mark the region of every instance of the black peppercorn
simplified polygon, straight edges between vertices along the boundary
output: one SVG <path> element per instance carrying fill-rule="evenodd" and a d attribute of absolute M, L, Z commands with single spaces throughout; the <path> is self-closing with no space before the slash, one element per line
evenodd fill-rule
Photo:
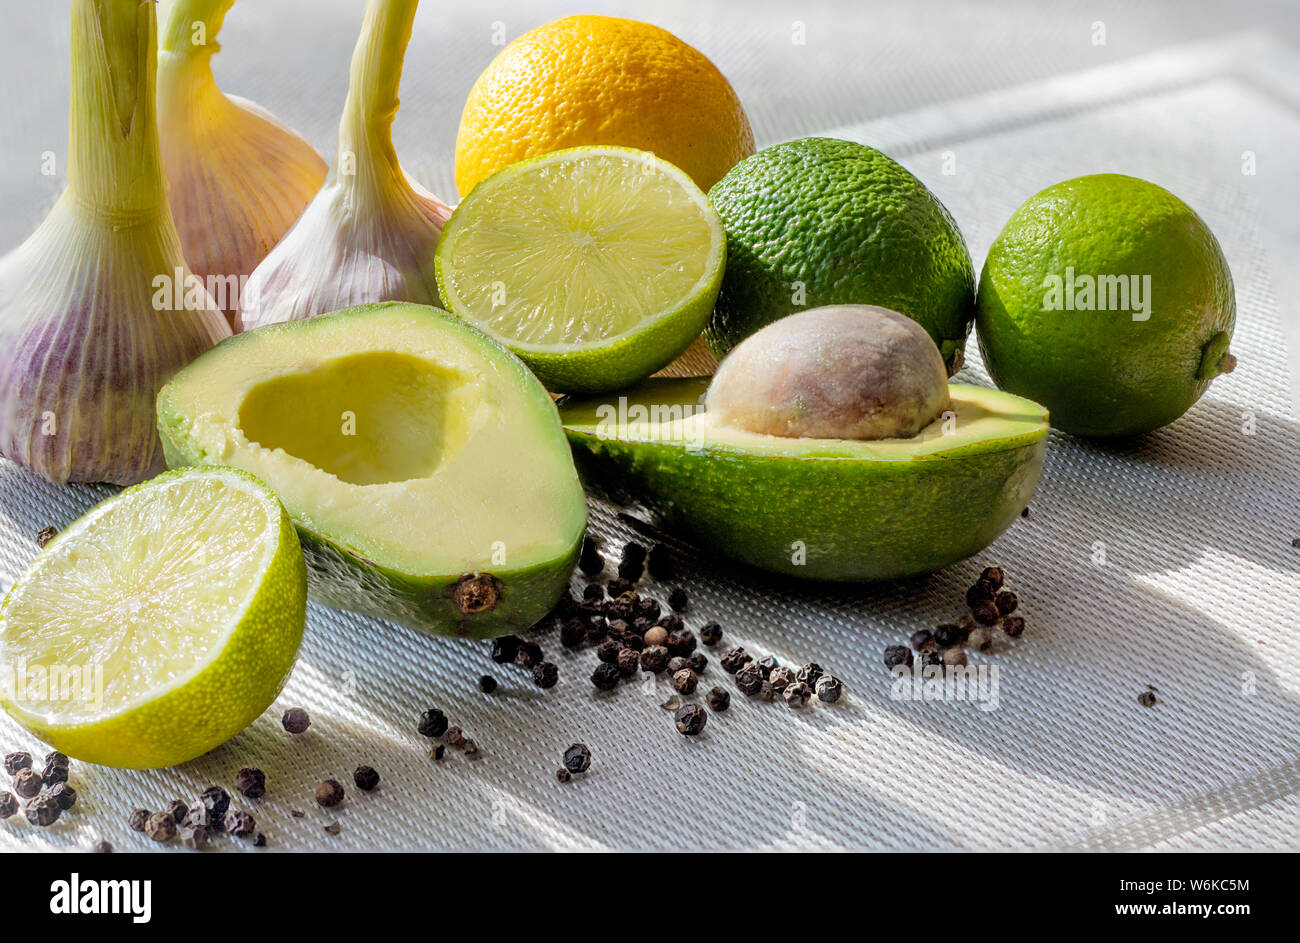
<path fill-rule="evenodd" d="M 590 766 L 592 757 L 589 749 L 584 743 L 575 743 L 565 750 L 563 757 L 564 767 L 571 773 L 577 774 L 586 772 Z"/>
<path fill-rule="evenodd" d="M 936 627 L 934 631 L 934 640 L 939 649 L 949 649 L 962 644 L 965 640 L 966 634 L 958 626 L 951 624 L 943 624 Z"/>
<path fill-rule="evenodd" d="M 989 601 L 981 604 L 973 609 L 972 613 L 975 619 L 979 624 L 986 625 L 992 625 L 997 623 L 1001 615 L 993 602 Z"/>
<path fill-rule="evenodd" d="M 35 796 L 40 792 L 43 782 L 42 776 L 34 770 L 29 768 L 19 769 L 14 778 L 14 790 L 21 798 L 30 798 Z"/>
<path fill-rule="evenodd" d="M 735 677 L 737 685 L 744 694 L 751 696 L 758 694 L 765 680 L 760 667 L 754 662 L 750 662 L 737 672 Z"/>
<path fill-rule="evenodd" d="M 222 788 L 216 785 L 205 788 L 201 795 L 201 800 L 206 810 L 213 816 L 218 816 L 225 813 L 229 806 L 230 800 L 229 794 Z"/>
<path fill-rule="evenodd" d="M 500 664 L 510 664 L 515 662 L 519 647 L 522 641 L 517 635 L 505 635 L 493 640 L 490 658 L 494 662 Z"/>
<path fill-rule="evenodd" d="M 767 679 L 770 683 L 774 691 L 778 693 L 782 692 L 789 684 L 794 683 L 795 679 L 794 673 L 788 667 L 782 666 L 778 666 L 773 668 Z"/>
<path fill-rule="evenodd" d="M 539 688 L 546 689 L 554 687 L 558 681 L 558 667 L 552 662 L 544 661 L 534 667 L 533 672 L 533 681 Z"/>
<path fill-rule="evenodd" d="M 688 594 L 680 587 L 673 587 L 668 596 L 668 605 L 675 611 L 680 612 L 685 610 L 688 605 Z"/>
<path fill-rule="evenodd" d="M 684 628 L 684 621 L 681 616 L 674 613 L 670 613 L 660 618 L 658 622 L 670 635 L 674 632 Z M 692 641 L 692 648 L 695 646 Z"/>
<path fill-rule="evenodd" d="M 621 641 L 614 638 L 610 638 L 600 643 L 597 647 L 596 652 L 598 660 L 603 663 L 612 664 L 616 663 L 619 651 L 623 648 Z"/>
<path fill-rule="evenodd" d="M 675 656 L 670 658 L 667 669 L 671 674 L 684 669 L 690 668 L 689 660 L 685 657 L 681 656 Z"/>
<path fill-rule="evenodd" d="M 995 599 L 995 605 L 999 613 L 1005 616 L 1015 611 L 1018 606 L 1018 597 L 1014 592 L 1005 590 L 998 593 Z"/>
<path fill-rule="evenodd" d="M 24 810 L 27 820 L 33 825 L 39 827 L 47 827 L 54 824 L 61 815 L 62 810 L 53 797 L 43 795 L 32 799 L 27 803 Z"/>
<path fill-rule="evenodd" d="M 152 814 L 149 810 L 143 809 L 136 809 L 130 815 L 128 819 L 129 827 L 134 831 L 140 832 L 144 831 L 147 821 Z"/>
<path fill-rule="evenodd" d="M 267 839 L 264 833 L 258 832 L 253 841 L 253 845 L 256 847 L 266 847 L 267 843 Z"/>
<path fill-rule="evenodd" d="M 429 757 L 434 760 L 441 760 L 445 754 L 445 744 L 437 743 L 429 750 Z"/>
<path fill-rule="evenodd" d="M 694 671 L 688 668 L 684 668 L 679 670 L 672 675 L 672 684 L 675 690 L 683 694 L 691 694 L 697 689 L 698 679 Z"/>
<path fill-rule="evenodd" d="M 593 684 L 599 690 L 606 691 L 614 689 L 618 684 L 620 677 L 620 672 L 617 665 L 603 662 L 596 666 L 590 677 Z"/>
<path fill-rule="evenodd" d="M 742 647 L 735 647 L 726 652 L 721 660 L 721 665 L 724 670 L 731 674 L 736 674 L 749 660 L 748 655 Z"/>
<path fill-rule="evenodd" d="M 630 541 L 622 547 L 620 559 L 622 561 L 632 560 L 644 563 L 648 555 L 648 551 L 646 547 L 634 541 Z"/>
<path fill-rule="evenodd" d="M 778 661 L 772 656 L 768 656 L 758 660 L 757 663 L 765 679 L 770 679 L 771 672 L 780 666 Z"/>
<path fill-rule="evenodd" d="M 658 645 L 649 645 L 641 652 L 640 663 L 643 671 L 657 674 L 665 670 L 670 658 L 669 651 L 666 647 Z"/>
<path fill-rule="evenodd" d="M 246 797 L 252 799 L 258 799 L 265 795 L 265 773 L 257 768 L 245 768 L 239 769 L 235 778 L 235 788 Z"/>
<path fill-rule="evenodd" d="M 922 629 L 913 633 L 910 637 L 909 644 L 912 649 L 919 652 L 934 644 L 934 635 L 929 629 Z"/>
<path fill-rule="evenodd" d="M 828 704 L 837 702 L 843 694 L 843 683 L 838 679 L 829 675 L 823 675 L 817 682 L 815 688 L 816 697 L 822 702 Z"/>
<path fill-rule="evenodd" d="M 364 765 L 360 765 L 355 768 L 353 775 L 354 782 L 359 789 L 366 792 L 371 791 L 379 785 L 380 777 L 376 770 L 369 766 Z"/>
<path fill-rule="evenodd" d="M 815 685 L 817 680 L 823 675 L 824 671 L 820 664 L 810 662 L 801 667 L 796 673 L 796 681 L 801 682 L 808 686 L 810 690 Z"/>
<path fill-rule="evenodd" d="M 150 815 L 147 819 L 143 830 L 147 836 L 155 842 L 164 843 L 169 841 L 175 836 L 177 828 L 174 817 L 168 812 L 158 812 Z"/>
<path fill-rule="evenodd" d="M 304 709 L 298 708 L 286 710 L 282 717 L 282 725 L 286 731 L 292 734 L 302 734 L 309 728 L 311 722 L 308 714 Z"/>
<path fill-rule="evenodd" d="M 53 763 L 47 763 L 42 772 L 42 782 L 47 787 L 67 781 L 69 774 L 69 768 L 65 765 L 60 765 Z"/>
<path fill-rule="evenodd" d="M 922 666 L 942 666 L 944 663 L 944 656 L 942 652 L 935 649 L 922 653 Z"/>
<path fill-rule="evenodd" d="M 1155 706 L 1157 702 L 1157 697 L 1152 691 L 1145 691 L 1138 695 L 1138 701 L 1142 706 L 1150 708 Z"/>
<path fill-rule="evenodd" d="M 760 688 L 757 696 L 760 701 L 769 702 L 773 700 L 776 695 L 773 687 L 770 681 L 765 680 Z"/>
<path fill-rule="evenodd" d="M 909 667 L 913 664 L 913 655 L 911 649 L 903 645 L 893 645 L 886 647 L 884 653 L 884 662 L 886 667 L 891 670 L 900 665 L 905 665 Z M 927 656 L 932 653 L 926 651 Z"/>
<path fill-rule="evenodd" d="M 673 559 L 671 550 L 663 544 L 656 544 L 649 552 L 647 560 L 647 569 L 652 578 L 661 582 L 671 580 L 676 574 L 676 565 Z"/>
<path fill-rule="evenodd" d="M 689 655 L 687 659 L 688 665 L 697 675 L 702 674 L 707 670 L 708 664 L 708 658 L 702 653 L 697 651 Z"/>
<path fill-rule="evenodd" d="M 32 757 L 30 753 L 24 752 L 13 752 L 5 755 L 4 767 L 7 774 L 14 777 L 21 769 L 30 769 L 32 766 Z"/>
<path fill-rule="evenodd" d="M 652 598 L 644 598 L 639 600 L 635 607 L 635 616 L 645 619 L 652 623 L 659 619 L 661 612 L 661 607 L 658 601 Z"/>
<path fill-rule="evenodd" d="M 588 602 L 594 602 L 603 601 L 605 597 L 605 591 L 603 586 L 598 583 L 590 583 L 584 588 L 583 595 L 583 599 Z"/>
<path fill-rule="evenodd" d="M 255 820 L 249 813 L 238 809 L 229 809 L 224 816 L 224 826 L 227 833 L 239 837 L 246 837 L 254 833 L 256 826 Z"/>
<path fill-rule="evenodd" d="M 688 704 L 681 707 L 675 714 L 675 726 L 680 733 L 686 736 L 694 736 L 699 734 L 704 728 L 707 722 L 707 713 L 701 706 L 694 704 Z"/>
<path fill-rule="evenodd" d="M 18 802 L 17 798 L 13 793 L 6 791 L 0 791 L 0 819 L 7 819 L 13 816 L 18 811 Z"/>
<path fill-rule="evenodd" d="M 583 644 L 587 636 L 587 625 L 581 618 L 574 617 L 562 621 L 560 629 L 560 641 L 563 646 L 569 648 L 577 648 Z"/>
<path fill-rule="evenodd" d="M 66 768 L 70 767 L 70 758 L 61 752 L 57 751 L 53 751 L 45 755 L 45 762 L 47 765 L 60 766 Z"/>
<path fill-rule="evenodd" d="M 634 649 L 630 648 L 624 648 L 619 651 L 615 662 L 619 675 L 623 677 L 629 677 L 636 673 L 640 664 L 640 653 Z"/>
<path fill-rule="evenodd" d="M 801 681 L 797 681 L 786 687 L 782 695 L 787 705 L 793 708 L 801 708 L 807 704 L 812 693 L 807 683 Z"/>
<path fill-rule="evenodd" d="M 345 797 L 345 790 L 341 783 L 333 779 L 318 782 L 314 789 L 315 800 L 321 807 L 331 807 L 339 805 Z"/>
<path fill-rule="evenodd" d="M 439 709 L 434 708 L 424 711 L 420 716 L 417 728 L 418 733 L 425 737 L 434 738 L 440 736 L 445 733 L 448 727 L 448 720 L 445 714 Z"/>
<path fill-rule="evenodd" d="M 707 703 L 709 708 L 716 713 L 725 711 L 729 708 L 730 702 L 730 694 L 723 688 L 715 686 L 708 693 L 706 697 Z"/>
<path fill-rule="evenodd" d="M 615 600 L 634 589 L 634 584 L 629 580 L 619 577 L 609 582 L 607 589 L 608 595 Z"/>
<path fill-rule="evenodd" d="M 968 589 L 965 595 L 966 602 L 969 608 L 973 610 L 985 603 L 990 602 L 993 598 L 994 590 L 989 584 L 982 582 L 977 582 Z"/>
<path fill-rule="evenodd" d="M 558 768 L 555 774 L 557 781 L 561 783 L 569 783 L 572 779 L 572 775 L 568 769 L 564 768 Z"/>
<path fill-rule="evenodd" d="M 187 849 L 197 851 L 201 850 L 206 846 L 208 839 L 208 830 L 200 825 L 183 827 L 180 831 L 180 839 L 182 846 Z"/>
<path fill-rule="evenodd" d="M 178 798 L 169 803 L 166 809 L 173 817 L 178 824 L 184 820 L 189 810 L 189 806 L 186 801 Z"/>
<path fill-rule="evenodd" d="M 945 666 L 965 666 L 968 660 L 965 650 L 961 648 L 952 648 L 943 651 L 942 656 L 943 662 Z"/>
<path fill-rule="evenodd" d="M 589 576 L 599 575 L 603 570 L 604 562 L 599 550 L 599 545 L 595 539 L 589 536 L 584 538 L 578 564 L 583 573 Z"/>
<path fill-rule="evenodd" d="M 101 839 L 91 844 L 86 850 L 88 853 L 99 854 L 107 854 L 115 852 L 112 844 L 105 840 Z"/>
<path fill-rule="evenodd" d="M 640 580 L 644 572 L 644 561 L 623 559 L 619 565 L 617 571 L 619 578 L 630 583 L 635 583 Z"/>
<path fill-rule="evenodd" d="M 482 675 L 478 680 L 478 687 L 481 693 L 492 694 L 498 689 L 498 681 L 492 675 Z"/>
<path fill-rule="evenodd" d="M 979 577 L 979 581 L 986 584 L 992 589 L 997 590 L 1003 585 L 1004 579 L 1004 574 L 1000 567 L 996 566 L 991 566 L 984 569 Z"/>
<path fill-rule="evenodd" d="M 1013 638 L 1018 637 L 1023 633 L 1025 626 L 1025 620 L 1021 617 L 1017 615 L 1012 615 L 1005 618 L 1002 622 L 1002 628 L 1005 634 Z"/>
<path fill-rule="evenodd" d="M 721 640 L 723 633 L 720 624 L 716 622 L 709 622 L 700 629 L 700 639 L 705 645 L 710 647 L 714 646 Z"/>
<path fill-rule="evenodd" d="M 534 642 L 521 642 L 517 651 L 515 662 L 518 666 L 527 669 L 534 668 L 544 660 L 544 654 L 540 645 Z"/>

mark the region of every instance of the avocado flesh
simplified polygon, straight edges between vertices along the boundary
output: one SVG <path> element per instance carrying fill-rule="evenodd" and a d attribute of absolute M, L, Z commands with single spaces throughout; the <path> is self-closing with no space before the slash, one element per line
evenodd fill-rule
<path fill-rule="evenodd" d="M 311 595 L 314 600 L 438 633 L 487 637 L 524 629 L 546 614 L 566 588 L 586 526 L 586 503 L 553 403 L 541 385 L 513 355 L 469 325 L 433 307 L 394 303 L 353 308 L 312 319 L 237 334 L 176 374 L 158 397 L 158 424 L 169 466 L 212 462 L 241 468 L 257 476 L 277 493 L 299 530 L 308 563 Z"/>
<path fill-rule="evenodd" d="M 926 574 L 978 552 L 998 537 L 1027 505 L 1040 477 L 1049 424 L 1045 408 L 1005 392 L 958 384 L 949 384 L 955 426 L 938 419 L 913 438 L 868 441 L 777 437 L 719 426 L 700 406 L 709 379 L 649 380 L 618 401 L 609 397 L 561 400 L 561 420 L 586 474 L 616 482 L 662 514 L 667 524 L 709 548 L 763 569 L 802 578 L 839 581 L 872 581 Z"/>

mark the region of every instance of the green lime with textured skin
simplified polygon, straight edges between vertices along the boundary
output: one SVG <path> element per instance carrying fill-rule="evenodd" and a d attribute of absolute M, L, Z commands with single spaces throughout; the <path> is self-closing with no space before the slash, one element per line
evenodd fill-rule
<path fill-rule="evenodd" d="M 691 344 L 707 322 L 721 283 L 725 258 L 724 229 L 706 196 L 683 171 L 649 153 L 628 148 L 587 146 L 562 150 L 507 166 L 476 186 L 457 208 L 444 228 L 435 256 L 440 295 L 451 311 L 501 341 L 526 363 L 550 390 L 598 393 L 630 385 L 667 365 Z"/>
<path fill-rule="evenodd" d="M 0 612 L 0 661 L 23 676 L 2 689 L 7 712 L 33 733 L 71 757 L 110 766 L 148 768 L 178 764 L 202 755 L 239 733 L 274 701 L 291 672 L 304 629 L 307 576 L 295 529 L 275 495 L 253 476 L 230 468 L 198 467 L 166 473 L 105 500 L 56 536 L 10 591 Z"/>
<path fill-rule="evenodd" d="M 586 525 L 586 501 L 552 400 L 533 374 L 505 348 L 458 317 L 428 306 L 386 302 L 244 332 L 220 344 L 179 372 L 159 395 L 156 414 L 165 456 L 171 466 L 205 463 L 235 466 L 256 475 L 277 493 L 297 526 L 308 565 L 312 599 L 439 634 L 486 637 L 523 631 L 548 613 L 568 585 Z"/>
<path fill-rule="evenodd" d="M 927 573 L 981 551 L 1010 525 L 1029 502 L 1041 474 L 1048 427 L 1046 410 L 1036 404 L 1000 391 L 950 383 L 951 411 L 911 438 L 870 440 L 779 437 L 722 426 L 711 413 L 698 411 L 709 380 L 693 378 L 677 380 L 652 379 L 628 392 L 622 403 L 599 397 L 563 399 L 560 412 L 569 440 L 591 480 L 616 494 L 625 493 L 659 512 L 669 527 L 709 549 L 766 570 L 802 578 L 835 581 L 885 580 Z"/>
<path fill-rule="evenodd" d="M 1100 174 L 1063 181 L 1033 196 L 1014 213 L 990 249 L 978 289 L 977 332 L 984 363 L 999 387 L 1046 404 L 1056 427 L 1084 436 L 1129 436 L 1156 429 L 1178 419 L 1205 391 L 1214 377 L 1233 368 L 1236 359 L 1227 351 L 1235 321 L 1235 296 L 1229 267 L 1212 232 L 1190 207 L 1162 187 L 1129 175 Z"/>
<path fill-rule="evenodd" d="M 915 176 L 881 152 L 865 145 L 837 139 L 805 138 L 765 149 L 735 165 L 708 193 L 727 233 L 726 273 L 705 338 L 720 357 L 756 330 L 797 310 L 833 304 L 871 304 L 897 311 L 921 323 L 939 348 L 950 375 L 958 370 L 974 312 L 975 277 L 971 258 L 959 230 L 945 207 Z"/>

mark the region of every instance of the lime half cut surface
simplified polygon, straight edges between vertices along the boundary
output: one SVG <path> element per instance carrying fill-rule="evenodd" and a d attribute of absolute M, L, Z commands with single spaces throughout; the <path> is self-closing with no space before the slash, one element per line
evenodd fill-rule
<path fill-rule="evenodd" d="M 624 148 L 590 146 L 559 151 L 511 165 L 476 186 L 447 222 L 436 255 L 439 292 L 448 309 L 500 340 L 528 364 L 548 388 L 556 391 L 599 392 L 622 388 L 669 364 L 699 334 L 710 316 L 721 282 L 725 260 L 725 233 L 707 197 L 683 171 L 647 152 Z"/>
<path fill-rule="evenodd" d="M 29 730 L 72 757 L 107 765 L 140 768 L 172 765 L 197 757 L 239 733 L 272 703 L 290 674 L 301 639 L 305 619 L 306 571 L 295 530 L 274 494 L 250 475 L 233 469 L 198 467 L 167 473 L 106 500 L 61 532 L 14 585 L 0 610 L 0 662 L 7 673 L 2 693 L 6 710 Z"/>

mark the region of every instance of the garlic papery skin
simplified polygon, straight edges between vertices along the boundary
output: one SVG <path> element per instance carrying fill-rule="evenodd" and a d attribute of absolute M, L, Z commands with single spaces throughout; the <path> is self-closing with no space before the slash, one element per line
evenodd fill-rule
<path fill-rule="evenodd" d="M 391 126 L 399 106 L 398 93 L 404 53 L 410 38 L 417 0 L 369 0 L 361 35 L 352 61 L 348 96 L 340 126 L 338 152 L 326 183 L 293 228 L 254 271 L 245 288 L 237 330 L 307 318 L 357 304 L 392 301 L 438 304 L 433 254 L 451 208 L 404 175 L 392 142 Z"/>
<path fill-rule="evenodd" d="M 0 261 L 0 454 L 54 481 L 138 482 L 159 472 L 165 463 L 154 420 L 156 393 L 175 371 L 231 332 L 225 319 L 185 266 L 166 196 L 155 118 L 156 21 L 153 0 L 72 0 L 72 76 L 67 189 L 37 231 Z"/>
<path fill-rule="evenodd" d="M 215 39 L 234 0 L 174 0 L 160 37 L 158 84 L 158 118 L 164 170 L 170 185 L 169 197 L 184 256 L 232 323 L 246 278 L 293 225 L 327 178 L 328 164 L 305 138 L 255 103 L 222 93 L 213 76 L 210 60 L 221 48 Z"/>

